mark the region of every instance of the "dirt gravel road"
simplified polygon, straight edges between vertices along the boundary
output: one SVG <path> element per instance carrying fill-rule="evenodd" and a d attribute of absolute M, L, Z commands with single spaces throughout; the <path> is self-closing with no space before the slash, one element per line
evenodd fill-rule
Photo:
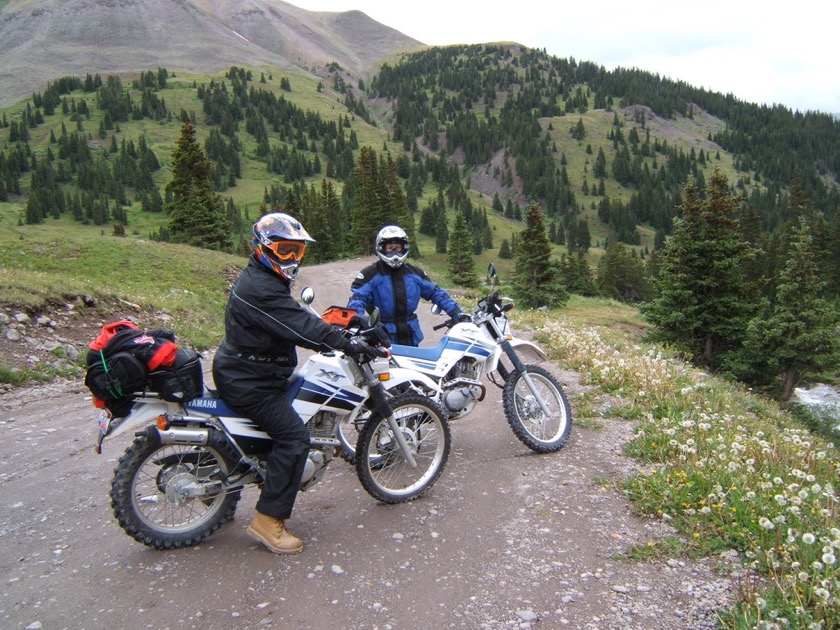
<path fill-rule="evenodd" d="M 259 628 L 360 629 L 473 628 L 690 629 L 715 627 L 715 610 L 731 601 L 730 581 L 714 571 L 718 559 L 665 558 L 640 564 L 621 557 L 632 546 L 675 534 L 663 523 L 636 517 L 626 498 L 606 482 L 624 478 L 636 465 L 620 453 L 633 428 L 627 422 L 605 418 L 599 431 L 575 426 L 567 446 L 552 455 L 534 455 L 514 437 L 502 413 L 500 391 L 488 383 L 488 396 L 470 416 L 453 422 L 453 451 L 442 477 L 425 497 L 406 505 L 378 505 L 361 487 L 350 465 L 335 459 L 321 482 L 300 496 L 289 526 L 307 545 L 302 555 L 279 558 L 257 545 L 246 534 L 257 491 L 244 494 L 235 518 L 198 547 L 175 551 L 154 551 L 125 536 L 112 517 L 108 496 L 111 473 L 129 438 L 106 441 L 102 456 L 93 454 L 94 411 L 81 382 L 65 382 L 0 394 L 0 627 L 11 629 L 171 629 L 233 630 Z M 316 307 L 345 302 L 350 279 L 366 260 L 303 268 L 298 289 L 309 283 L 317 289 Z M 575 373 L 550 365 L 573 401 L 583 391 Z M 429 344 L 439 338 L 426 307 L 419 313 Z"/>

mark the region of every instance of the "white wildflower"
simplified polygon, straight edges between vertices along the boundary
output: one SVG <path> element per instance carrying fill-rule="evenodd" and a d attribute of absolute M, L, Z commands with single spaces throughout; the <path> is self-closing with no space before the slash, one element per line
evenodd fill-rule
<path fill-rule="evenodd" d="M 814 591 L 817 596 L 818 596 L 822 598 L 822 599 L 826 601 L 830 598 L 830 593 L 827 589 L 823 588 L 818 588 Z"/>

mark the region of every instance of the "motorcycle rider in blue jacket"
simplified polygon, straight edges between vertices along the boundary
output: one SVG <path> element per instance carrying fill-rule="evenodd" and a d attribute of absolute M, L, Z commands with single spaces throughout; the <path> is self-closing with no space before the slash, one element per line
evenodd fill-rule
<path fill-rule="evenodd" d="M 377 306 L 382 320 L 394 344 L 418 346 L 424 337 L 415 312 L 421 298 L 432 302 L 454 319 L 461 317 L 461 307 L 446 292 L 431 280 L 424 270 L 406 263 L 409 251 L 409 241 L 406 233 L 400 226 L 387 225 L 380 230 L 375 241 L 375 250 L 380 260 L 359 272 L 351 286 L 351 297 L 347 306 L 363 317 Z"/>

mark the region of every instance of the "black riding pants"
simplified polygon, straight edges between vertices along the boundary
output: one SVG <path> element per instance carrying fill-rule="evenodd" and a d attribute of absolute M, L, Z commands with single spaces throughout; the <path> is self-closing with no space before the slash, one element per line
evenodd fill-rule
<path fill-rule="evenodd" d="M 271 363 L 265 364 L 242 360 L 230 352 L 224 342 L 214 356 L 213 375 L 216 387 L 223 400 L 244 417 L 250 419 L 272 437 L 272 448 L 266 460 L 266 472 L 261 494 L 256 506 L 257 511 L 266 515 L 283 519 L 290 518 L 300 485 L 310 445 L 308 429 L 283 393 L 288 385 L 285 373 L 286 369 Z"/>
<path fill-rule="evenodd" d="M 271 436 L 273 444 L 266 462 L 266 474 L 260 497 L 256 506 L 258 512 L 275 518 L 286 519 L 291 516 L 297 494 L 299 490 L 310 445 L 308 430 L 292 407 L 290 401 L 281 394 L 249 404 L 236 403 L 236 409 L 254 422 Z"/>

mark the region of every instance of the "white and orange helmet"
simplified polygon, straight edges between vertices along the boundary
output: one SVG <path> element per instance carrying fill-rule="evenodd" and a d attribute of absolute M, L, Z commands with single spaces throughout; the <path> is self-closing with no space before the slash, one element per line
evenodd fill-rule
<path fill-rule="evenodd" d="M 295 278 L 304 255 L 307 242 L 315 242 L 298 220 L 286 213 L 271 213 L 263 216 L 256 222 L 253 228 L 252 246 L 257 259 L 265 266 L 286 280 L 291 280 Z"/>

